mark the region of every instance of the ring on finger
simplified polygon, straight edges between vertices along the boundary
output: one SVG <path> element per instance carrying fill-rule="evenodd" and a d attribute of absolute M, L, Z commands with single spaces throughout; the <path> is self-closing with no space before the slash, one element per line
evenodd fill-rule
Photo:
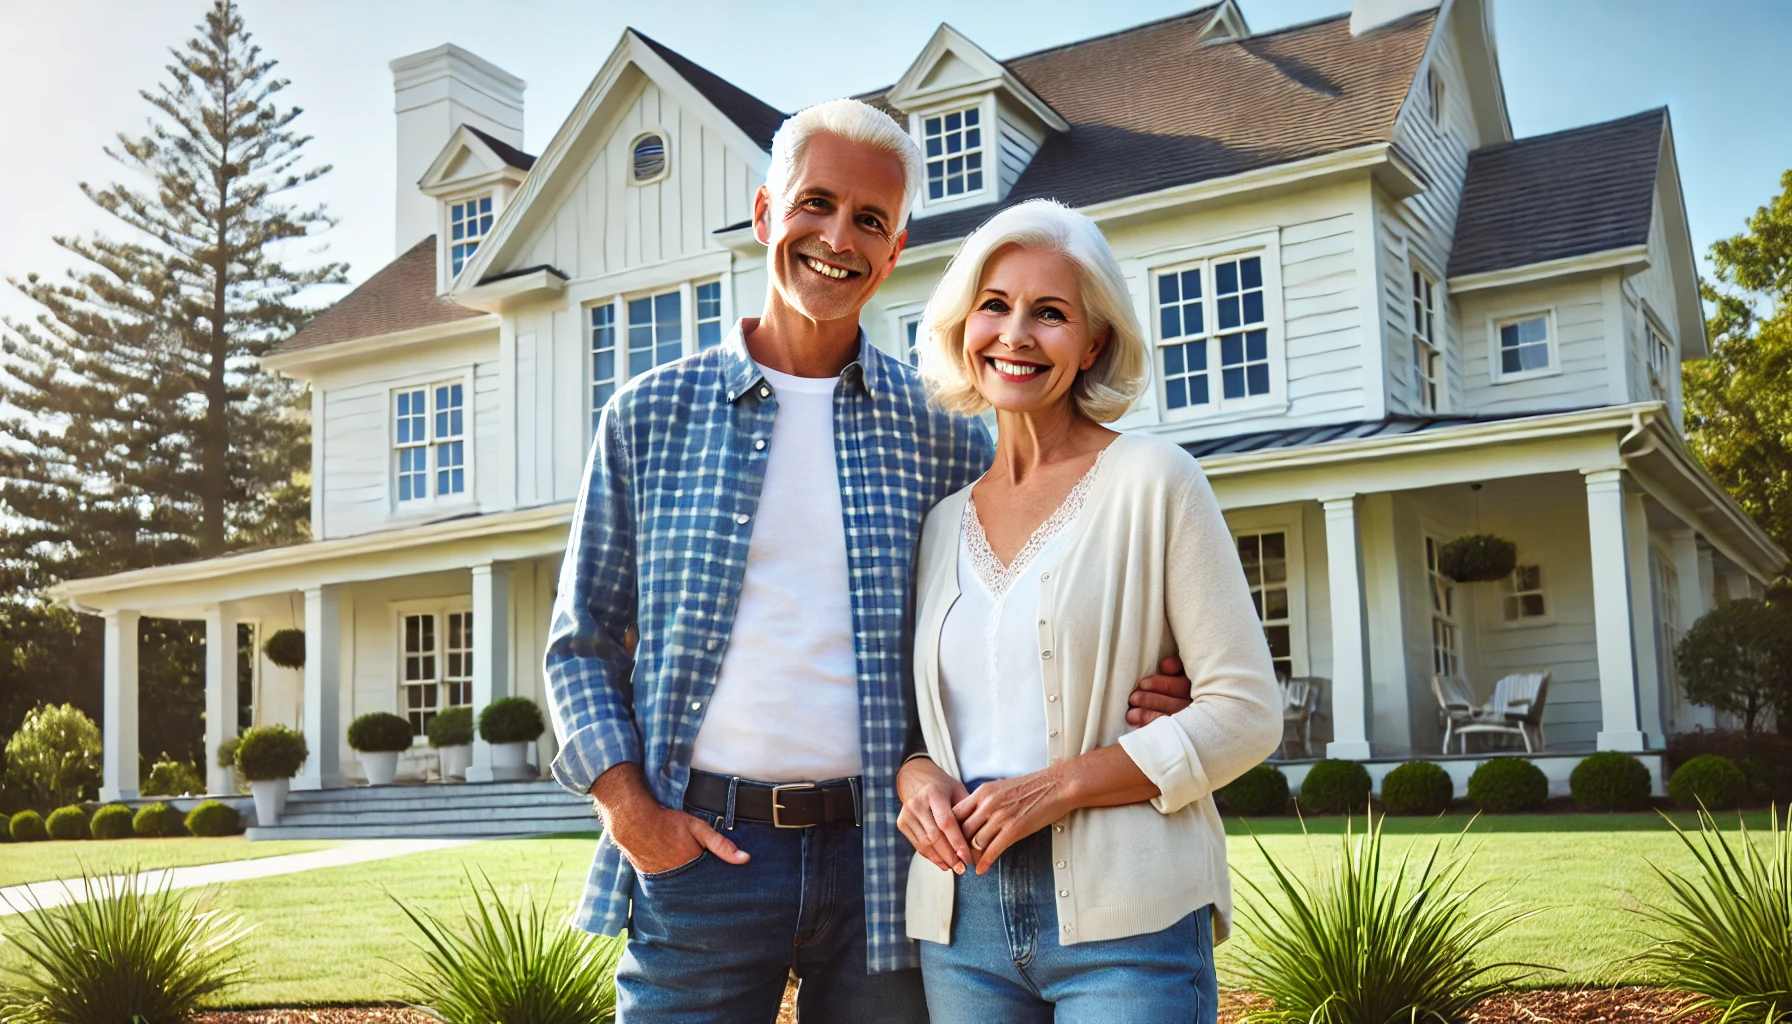
<path fill-rule="evenodd" d="M 984 843 L 977 837 L 972 837 L 969 844 L 975 849 L 979 851 L 983 851 L 986 848 Z"/>

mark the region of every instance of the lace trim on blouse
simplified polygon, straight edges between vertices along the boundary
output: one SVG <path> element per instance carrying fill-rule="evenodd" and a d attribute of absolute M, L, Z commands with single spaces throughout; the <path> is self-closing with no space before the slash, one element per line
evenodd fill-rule
<path fill-rule="evenodd" d="M 1073 487 L 1062 503 L 1032 534 L 1010 564 L 1004 565 L 993 551 L 980 520 L 974 498 L 968 496 L 963 515 L 963 531 L 974 571 L 993 598 L 1002 598 L 1028 565 L 1051 540 L 1076 518 L 1085 503 L 1103 459 L 1112 447 L 1112 443 L 1100 451 L 1090 468 Z"/>

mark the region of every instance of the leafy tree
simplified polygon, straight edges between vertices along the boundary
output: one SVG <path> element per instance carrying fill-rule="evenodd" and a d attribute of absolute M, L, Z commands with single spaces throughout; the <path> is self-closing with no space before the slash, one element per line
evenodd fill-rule
<path fill-rule="evenodd" d="M 71 705 L 45 705 L 32 710 L 6 744 L 8 782 L 35 806 L 58 807 L 76 802 L 89 794 L 100 777 L 101 734 L 93 720 Z"/>
<path fill-rule="evenodd" d="M 1715 608 L 1702 617 L 1688 630 L 1676 648 L 1677 667 L 1687 699 L 1742 718 L 1745 737 L 1753 737 L 1757 723 L 1768 711 L 1777 711 L 1781 734 L 1792 735 L 1792 614 L 1786 608 L 1750 599 L 1736 599 Z"/>

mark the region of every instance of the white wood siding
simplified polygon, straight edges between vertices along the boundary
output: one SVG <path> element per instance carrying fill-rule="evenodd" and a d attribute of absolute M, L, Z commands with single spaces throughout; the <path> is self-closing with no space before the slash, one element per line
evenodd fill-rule
<path fill-rule="evenodd" d="M 1507 413 L 1558 410 L 1625 401 L 1624 397 L 1611 395 L 1608 346 L 1618 326 L 1606 303 L 1606 289 L 1614 275 L 1591 276 L 1557 282 L 1470 293 L 1454 305 L 1459 318 L 1453 329 L 1462 340 L 1464 411 L 1475 413 Z M 1558 373 L 1502 383 L 1492 383 L 1490 361 L 1496 343 L 1492 322 L 1508 315 L 1553 311 Z"/>
<path fill-rule="evenodd" d="M 323 483 L 323 519 L 326 538 L 364 533 L 385 527 L 391 515 L 391 439 L 386 421 L 389 385 L 378 381 L 324 392 L 324 447 L 320 461 Z"/>
<path fill-rule="evenodd" d="M 1038 149 L 1038 143 L 1007 118 L 998 116 L 999 132 L 999 194 L 1006 196 Z"/>

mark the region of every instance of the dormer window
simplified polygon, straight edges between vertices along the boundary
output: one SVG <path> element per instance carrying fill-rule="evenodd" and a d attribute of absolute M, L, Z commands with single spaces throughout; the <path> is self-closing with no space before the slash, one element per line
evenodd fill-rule
<path fill-rule="evenodd" d="M 490 232 L 493 222 L 492 197 L 489 193 L 450 204 L 451 275 L 458 275 L 466 260 L 472 256 L 480 241 Z"/>
<path fill-rule="evenodd" d="M 983 130 L 980 107 L 974 106 L 966 109 L 927 116 L 922 119 L 929 201 L 938 201 L 981 192 L 984 186 Z"/>
<path fill-rule="evenodd" d="M 631 147 L 631 180 L 635 185 L 647 184 L 664 178 L 668 171 L 667 149 L 664 137 L 658 133 L 647 133 L 637 138 Z"/>

